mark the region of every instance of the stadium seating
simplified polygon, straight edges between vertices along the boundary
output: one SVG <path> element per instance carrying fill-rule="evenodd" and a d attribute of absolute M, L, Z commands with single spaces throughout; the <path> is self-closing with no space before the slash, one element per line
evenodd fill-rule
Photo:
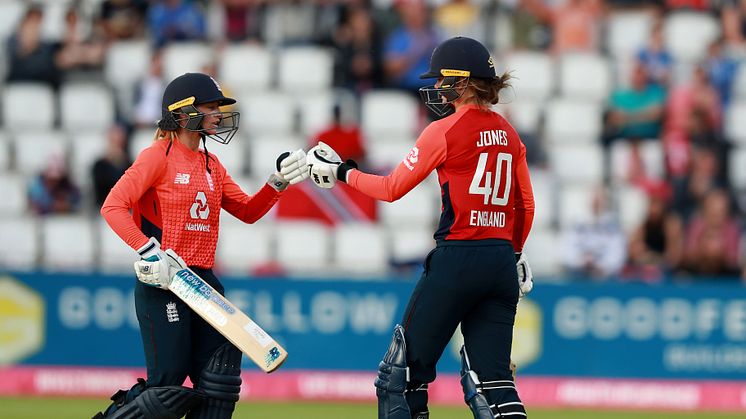
<path fill-rule="evenodd" d="M 548 147 L 549 164 L 551 169 L 562 184 L 569 185 L 581 185 L 597 184 L 601 182 L 603 173 L 603 153 L 600 145 L 594 144 L 570 144 L 564 145 L 554 144 Z"/>
<path fill-rule="evenodd" d="M 568 98 L 558 98 L 550 101 L 547 106 L 544 129 L 546 142 L 561 144 L 584 143 L 590 144 L 599 142 L 602 128 L 602 107 L 593 101 Z"/>
<path fill-rule="evenodd" d="M 99 264 L 97 268 L 104 272 L 114 273 L 119 272 L 132 272 L 133 264 L 139 257 L 136 252 L 125 243 L 110 227 L 103 218 L 99 217 L 95 224 L 99 255 L 98 260 Z"/>
<path fill-rule="evenodd" d="M 729 155 L 729 162 L 728 166 L 729 172 L 729 178 L 732 186 L 741 191 L 746 191 L 746 147 L 739 147 L 739 148 L 732 150 Z"/>
<path fill-rule="evenodd" d="M 27 216 L 11 217 L 4 216 L 0 218 L 0 235 L 3 239 L 0 242 L 0 270 L 6 269 L 10 270 L 29 271 L 36 270 L 38 266 L 39 248 L 39 227 L 36 219 Z M 0 184 L 4 177 L 0 176 Z"/>
<path fill-rule="evenodd" d="M 292 274 L 304 276 L 321 275 L 328 275 L 330 265 L 332 261 L 331 246 L 331 236 L 329 228 L 319 223 L 309 222 L 292 222 L 284 221 L 276 223 L 277 251 L 277 261 Z"/>
<path fill-rule="evenodd" d="M 389 203 L 382 203 L 379 207 L 379 217 L 381 222 L 385 225 L 394 228 L 407 225 L 433 225 L 432 220 L 438 217 L 439 212 L 439 208 L 438 204 L 440 195 L 440 190 L 431 178 L 424 181 L 399 200 Z"/>
<path fill-rule="evenodd" d="M 0 172 L 0 190 L 3 191 L 3 199 L 0 199 L 0 219 L 25 214 L 28 206 L 27 197 L 27 182 L 25 177 L 20 174 L 12 172 Z M 5 237 L 12 237 L 10 236 L 2 236 Z"/>
<path fill-rule="evenodd" d="M 182 42 L 170 44 L 164 47 L 163 56 L 163 76 L 164 80 L 171 80 L 187 72 L 197 72 L 204 71 L 203 68 L 211 62 L 213 56 L 212 49 L 208 44 L 200 42 Z"/>
<path fill-rule="evenodd" d="M 418 223 L 410 225 L 402 225 L 386 229 L 388 236 L 388 242 L 391 254 L 391 260 L 394 264 L 417 263 L 422 263 L 429 251 L 435 247 L 435 242 L 433 238 L 433 234 L 437 228 L 434 221 L 431 226 L 426 223 Z"/>
<path fill-rule="evenodd" d="M 267 90 L 272 86 L 275 69 L 274 57 L 268 49 L 262 46 L 254 45 L 229 45 L 223 51 L 219 65 L 219 80 L 231 89 L 247 92 L 251 92 Z"/>
<path fill-rule="evenodd" d="M 69 132 L 76 132 L 80 130 L 106 130 L 114 121 L 114 100 L 108 87 L 98 83 L 68 83 L 61 87 L 59 95 L 62 127 Z"/>
<path fill-rule="evenodd" d="M 240 126 L 242 132 L 250 136 L 288 134 L 294 131 L 296 114 L 291 97 L 278 91 L 267 91 L 265 92 L 251 92 L 245 95 L 241 92 L 237 92 L 242 95 L 237 97 L 237 105 L 241 112 Z"/>
<path fill-rule="evenodd" d="M 632 60 L 640 49 L 648 44 L 654 18 L 652 13 L 646 11 L 625 10 L 611 12 L 607 18 L 605 44 L 606 48 L 613 57 L 620 60 Z"/>
<path fill-rule="evenodd" d="M 95 131 L 83 131 L 71 137 L 70 164 L 70 172 L 76 184 L 80 187 L 86 187 L 92 185 L 92 167 L 96 160 L 105 154 L 107 146 L 106 133 Z"/>
<path fill-rule="evenodd" d="M 365 276 L 374 275 L 382 275 L 386 272 L 389 258 L 383 228 L 374 224 L 366 223 L 347 223 L 338 226 L 333 230 L 334 264 L 339 272 L 348 274 Z"/>
<path fill-rule="evenodd" d="M 305 94 L 327 90 L 332 87 L 333 67 L 333 57 L 331 51 L 318 47 L 288 47 L 280 50 L 278 58 L 279 65 L 278 72 L 278 86 L 282 91 L 292 94 Z"/>
<path fill-rule="evenodd" d="M 569 53 L 562 56 L 559 60 L 559 72 L 560 76 L 559 87 L 560 94 L 565 97 L 570 97 L 576 99 L 582 99 L 602 103 L 611 91 L 612 83 L 611 71 L 609 63 L 603 56 L 597 54 L 583 53 Z M 591 113 L 590 117 L 595 116 Z"/>
<path fill-rule="evenodd" d="M 51 87 L 45 84 L 28 82 L 7 84 L 2 93 L 2 116 L 5 129 L 15 132 L 29 129 L 30 126 L 36 129 L 48 129 L 52 127 L 57 117 L 55 95 Z"/>
<path fill-rule="evenodd" d="M 42 266 L 46 269 L 52 271 L 85 272 L 93 271 L 95 266 L 95 250 L 98 246 L 95 242 L 93 224 L 88 218 L 79 216 L 48 216 L 40 220 L 42 233 Z"/>
<path fill-rule="evenodd" d="M 504 65 L 504 71 L 512 72 L 516 79 L 511 80 L 515 94 L 516 101 L 532 100 L 541 101 L 547 99 L 553 94 L 557 82 L 553 59 L 547 54 L 540 52 L 518 51 L 507 54 Z"/>
<path fill-rule="evenodd" d="M 746 113 L 746 100 L 741 100 L 731 103 L 727 109 L 724 120 L 724 125 L 723 129 L 726 137 L 740 146 L 746 145 L 746 118 L 743 117 Z"/>
<path fill-rule="evenodd" d="M 67 157 L 69 143 L 67 137 L 60 131 L 39 131 L 31 130 L 16 134 L 13 138 L 13 144 L 15 152 L 15 156 L 16 170 L 25 175 L 36 175 L 46 166 L 51 156 L 59 156 L 63 158 Z"/>
<path fill-rule="evenodd" d="M 638 148 L 639 157 L 642 160 L 643 168 L 637 168 L 632 166 L 633 160 L 633 145 L 628 141 L 624 140 L 620 140 L 613 143 L 610 150 L 611 159 L 610 160 L 611 167 L 610 172 L 612 180 L 618 183 L 623 183 L 629 180 L 633 176 L 639 176 L 643 175 L 653 179 L 662 179 L 664 175 L 665 167 L 663 146 L 661 140 L 655 139 L 648 139 L 639 143 Z M 644 174 L 639 170 L 644 170 Z"/>
<path fill-rule="evenodd" d="M 361 123 L 363 131 L 367 138 L 379 138 L 384 140 L 388 138 L 398 138 L 416 135 L 418 119 L 418 105 L 412 96 L 400 91 L 377 90 L 369 92 L 362 97 L 361 104 Z"/>
<path fill-rule="evenodd" d="M 302 147 L 306 149 L 306 144 L 304 140 L 298 137 L 285 135 L 287 136 L 263 136 L 249 139 L 249 170 L 252 175 L 265 179 L 272 173 L 276 172 L 276 160 L 279 155 L 287 151 L 293 151 Z"/>
<path fill-rule="evenodd" d="M 4 132 L 0 132 L 0 172 L 10 169 L 12 160 L 11 151 L 11 145 L 9 140 L 7 136 Z"/>
<path fill-rule="evenodd" d="M 220 238 L 216 255 L 216 264 L 221 270 L 234 275 L 247 275 L 257 268 L 273 263 L 275 242 L 272 226 L 267 223 L 248 225 L 223 212 L 221 216 Z M 250 193 L 255 192 L 248 189 L 245 190 Z"/>

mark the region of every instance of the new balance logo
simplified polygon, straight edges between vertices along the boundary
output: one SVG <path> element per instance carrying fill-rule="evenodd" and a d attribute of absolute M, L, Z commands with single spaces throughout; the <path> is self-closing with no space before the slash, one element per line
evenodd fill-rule
<path fill-rule="evenodd" d="M 181 184 L 185 185 L 189 184 L 190 178 L 190 174 L 186 173 L 177 173 L 174 182 L 176 184 Z"/>
<path fill-rule="evenodd" d="M 170 302 L 166 304 L 166 313 L 168 322 L 172 323 L 174 322 L 178 322 L 179 320 L 179 315 L 177 310 L 176 305 L 174 302 Z"/>

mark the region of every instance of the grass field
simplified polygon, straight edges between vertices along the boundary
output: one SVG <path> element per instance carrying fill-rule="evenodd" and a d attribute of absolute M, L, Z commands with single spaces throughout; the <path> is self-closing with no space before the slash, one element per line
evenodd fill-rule
<path fill-rule="evenodd" d="M 376 410 L 374 404 L 308 403 L 257 403 L 241 402 L 238 406 L 233 419 L 339 419 L 376 418 Z M 0 418 L 9 419 L 86 419 L 92 417 L 95 412 L 106 406 L 106 400 L 98 399 L 30 398 L 0 398 Z M 744 419 L 744 414 L 644 412 L 621 412 L 561 409 L 563 410 L 551 410 L 529 409 L 529 418 L 534 419 L 680 419 L 684 418 L 711 419 Z M 452 407 L 432 406 L 431 411 L 431 419 L 468 419 L 473 418 L 466 407 Z"/>

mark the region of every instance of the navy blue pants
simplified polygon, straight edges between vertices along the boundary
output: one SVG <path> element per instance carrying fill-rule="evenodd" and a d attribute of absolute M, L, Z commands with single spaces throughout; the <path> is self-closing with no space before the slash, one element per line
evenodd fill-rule
<path fill-rule="evenodd" d="M 424 265 L 425 269 L 411 296 L 403 317 L 407 350 L 407 363 L 410 370 L 409 389 L 434 381 L 436 374 L 436 364 L 460 322 L 472 369 L 481 381 L 512 380 L 510 361 L 513 329 L 519 292 L 514 251 L 511 243 L 503 240 L 491 239 L 476 241 L 440 241 L 437 246 L 428 256 Z M 414 411 L 424 411 L 427 401 L 426 392 L 419 391 L 412 394 L 420 400 L 407 400 Z"/>
<path fill-rule="evenodd" d="M 146 285 L 136 280 L 135 295 L 135 304 L 144 348 L 147 370 L 147 386 L 182 385 L 186 377 L 190 377 L 192 383 L 197 386 L 201 372 L 216 349 L 228 341 L 170 291 Z M 224 287 L 210 269 L 201 269 L 192 267 L 191 269 L 220 293 L 224 295 Z"/>

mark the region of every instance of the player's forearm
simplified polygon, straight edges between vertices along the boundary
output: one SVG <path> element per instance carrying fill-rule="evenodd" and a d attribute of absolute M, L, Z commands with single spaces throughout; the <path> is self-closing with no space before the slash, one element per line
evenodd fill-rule
<path fill-rule="evenodd" d="M 242 221 L 250 224 L 255 222 L 262 218 L 274 205 L 280 197 L 280 193 L 276 191 L 270 186 L 265 184 L 255 195 L 251 196 L 245 194 L 239 199 L 226 199 L 223 203 L 223 208 L 231 214 Z"/>

